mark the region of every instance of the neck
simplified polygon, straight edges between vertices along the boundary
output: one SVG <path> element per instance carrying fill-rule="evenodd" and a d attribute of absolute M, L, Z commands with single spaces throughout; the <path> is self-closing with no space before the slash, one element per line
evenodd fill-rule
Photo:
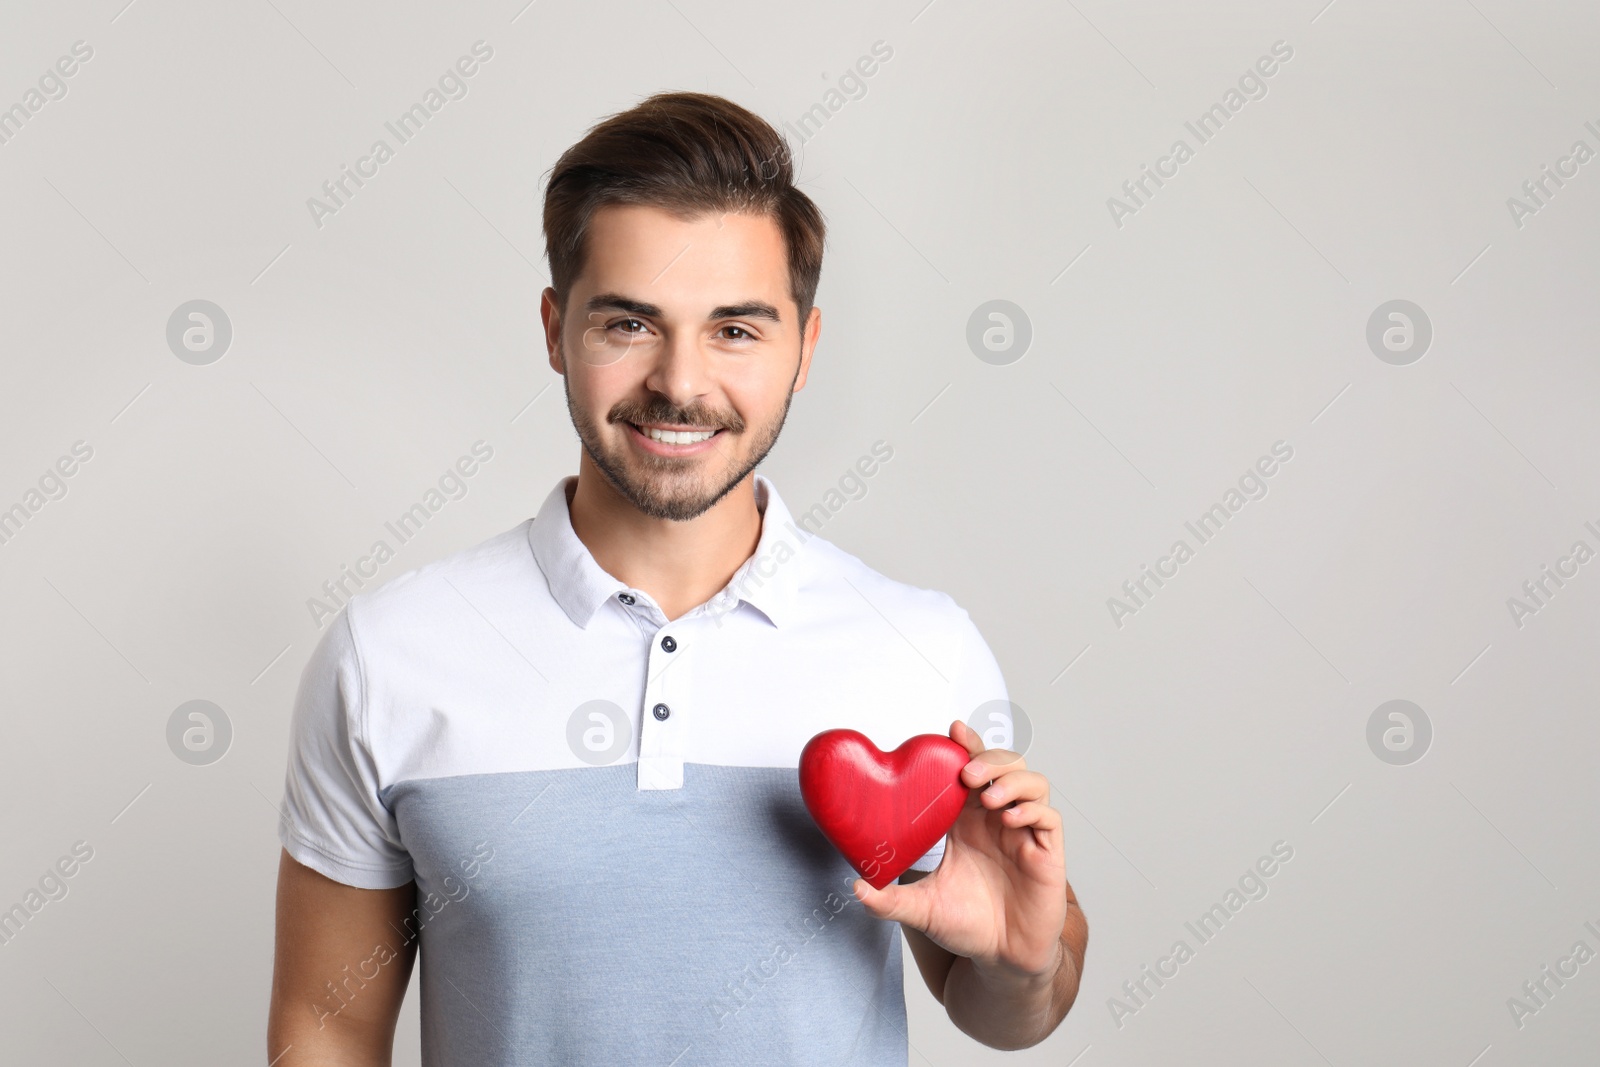
<path fill-rule="evenodd" d="M 620 495 L 583 452 L 575 486 L 568 488 L 568 508 L 573 530 L 602 569 L 630 587 L 647 592 L 671 621 L 708 600 L 727 584 L 739 567 L 754 553 L 761 535 L 762 517 L 756 506 L 753 472 L 713 506 L 695 519 L 680 522 L 646 516 Z"/>

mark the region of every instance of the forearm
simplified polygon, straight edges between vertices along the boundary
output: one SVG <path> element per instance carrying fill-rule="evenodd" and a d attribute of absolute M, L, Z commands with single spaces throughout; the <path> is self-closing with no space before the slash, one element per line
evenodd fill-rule
<path fill-rule="evenodd" d="M 987 1046 L 1004 1050 L 1024 1049 L 1040 1043 L 1052 1033 L 1073 1006 L 1079 988 L 1081 953 L 1075 956 L 1069 942 L 1070 932 L 1064 932 L 1058 944 L 1057 961 L 1054 968 L 1042 974 L 1029 974 L 999 965 L 984 965 L 969 957 L 955 957 L 945 978 L 942 1001 L 950 1020 L 962 1031 Z"/>

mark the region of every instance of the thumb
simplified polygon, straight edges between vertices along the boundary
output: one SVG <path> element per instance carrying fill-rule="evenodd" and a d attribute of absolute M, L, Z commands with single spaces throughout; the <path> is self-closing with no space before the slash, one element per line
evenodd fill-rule
<path fill-rule="evenodd" d="M 881 889 L 874 888 L 864 878 L 857 878 L 851 885 L 858 900 L 869 913 L 877 918 L 889 921 L 897 921 L 912 928 L 920 930 L 925 929 L 927 922 L 926 890 L 922 888 L 926 879 L 907 885 L 891 882 Z"/>

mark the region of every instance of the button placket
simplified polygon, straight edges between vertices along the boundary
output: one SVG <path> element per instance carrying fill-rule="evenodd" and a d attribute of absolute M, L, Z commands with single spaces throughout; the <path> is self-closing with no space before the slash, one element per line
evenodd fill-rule
<path fill-rule="evenodd" d="M 641 721 L 638 778 L 638 789 L 680 788 L 682 784 L 684 713 L 689 710 L 692 666 L 687 660 L 690 643 L 687 622 L 684 618 L 668 624 L 663 618 L 662 626 L 651 634 Z"/>

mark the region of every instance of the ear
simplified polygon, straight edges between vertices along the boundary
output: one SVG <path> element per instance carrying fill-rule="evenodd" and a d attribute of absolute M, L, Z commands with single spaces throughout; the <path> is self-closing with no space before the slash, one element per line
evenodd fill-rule
<path fill-rule="evenodd" d="M 562 356 L 561 337 L 562 324 L 559 298 L 553 288 L 547 287 L 543 290 L 541 302 L 541 317 L 544 329 L 549 363 L 552 369 L 559 374 L 565 374 L 564 361 Z"/>
<path fill-rule="evenodd" d="M 820 335 L 821 310 L 813 305 L 802 328 L 802 342 L 800 362 L 792 392 L 797 392 L 804 387 L 807 377 L 812 356 Z"/>

